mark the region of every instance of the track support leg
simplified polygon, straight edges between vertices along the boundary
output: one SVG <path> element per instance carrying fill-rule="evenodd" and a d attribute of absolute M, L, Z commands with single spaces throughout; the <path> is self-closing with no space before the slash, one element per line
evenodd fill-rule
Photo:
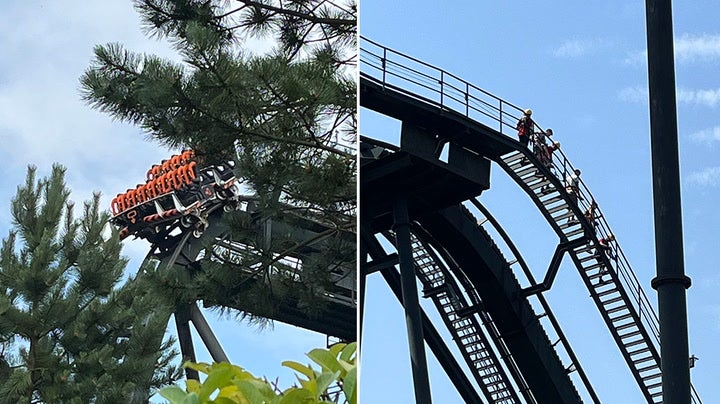
<path fill-rule="evenodd" d="M 398 199 L 395 203 L 393 213 L 394 220 L 393 229 L 396 234 L 397 246 L 401 276 L 401 286 L 408 332 L 409 346 L 415 392 L 416 403 L 420 404 L 431 403 L 429 380 L 422 325 L 422 319 L 419 301 L 410 237 L 410 225 L 407 202 L 405 199 Z"/>

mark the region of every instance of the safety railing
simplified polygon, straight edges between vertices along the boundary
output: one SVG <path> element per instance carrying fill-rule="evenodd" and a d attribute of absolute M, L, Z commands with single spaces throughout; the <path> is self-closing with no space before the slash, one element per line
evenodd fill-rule
<path fill-rule="evenodd" d="M 361 76 L 371 77 L 383 85 L 422 101 L 462 114 L 471 119 L 496 129 L 502 134 L 514 137 L 516 133 L 516 125 L 524 110 L 444 70 L 412 57 L 396 51 L 361 36 L 360 58 Z M 657 314 L 630 265 L 616 238 L 612 246 L 618 280 L 626 289 L 632 298 L 632 304 L 638 313 L 641 322 L 652 336 L 654 345 L 659 349 L 659 322 Z M 567 184 L 566 177 L 575 170 L 563 151 L 558 148 L 551 156 L 552 166 L 561 182 Z M 596 205 L 594 218 L 588 218 L 595 227 L 597 239 L 615 236 L 600 209 Z M 583 180 L 578 177 L 578 206 L 582 212 L 587 212 L 595 199 Z M 692 390 L 694 403 L 702 403 L 693 386 Z M 535 122 L 537 131 L 545 134 L 544 130 Z"/>
<path fill-rule="evenodd" d="M 501 133 L 512 133 L 516 126 L 518 120 L 522 115 L 522 110 L 517 106 L 507 102 L 476 86 L 450 73 L 412 57 L 385 47 L 361 36 L 361 47 L 360 51 L 361 75 L 367 75 L 381 82 L 383 86 L 389 86 L 412 97 L 427 101 L 447 109 L 462 113 L 468 117 L 496 129 Z"/>

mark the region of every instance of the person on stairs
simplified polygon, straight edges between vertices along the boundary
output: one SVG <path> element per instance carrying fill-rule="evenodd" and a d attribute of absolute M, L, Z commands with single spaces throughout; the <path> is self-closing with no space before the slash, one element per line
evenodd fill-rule
<path fill-rule="evenodd" d="M 608 274 L 608 270 L 604 264 L 601 257 L 601 253 L 605 254 L 608 258 L 617 261 L 617 256 L 614 252 L 612 246 L 609 244 L 616 239 L 612 233 L 605 237 L 598 239 L 599 247 L 596 251 L 596 258 L 599 265 L 600 263 L 600 275 L 599 282 L 604 284 L 604 276 Z"/>
<path fill-rule="evenodd" d="M 524 111 L 524 116 L 518 120 L 516 127 L 518 131 L 518 138 L 520 143 L 527 147 L 530 140 L 534 133 L 534 129 L 535 125 L 531 117 L 532 112 L 529 108 Z"/>
<path fill-rule="evenodd" d="M 571 201 L 577 205 L 578 199 L 582 199 L 579 194 L 579 178 L 582 172 L 578 169 L 576 169 L 566 176 L 565 183 L 566 190 L 570 197 Z"/>

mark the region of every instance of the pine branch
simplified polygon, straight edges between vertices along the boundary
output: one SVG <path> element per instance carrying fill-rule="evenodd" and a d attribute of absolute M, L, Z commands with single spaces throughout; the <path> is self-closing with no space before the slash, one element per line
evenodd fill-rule
<path fill-rule="evenodd" d="M 348 31 L 351 31 L 357 24 L 357 19 L 327 18 L 319 17 L 313 14 L 309 14 L 298 11 L 276 7 L 271 5 L 252 0 L 236 0 L 246 5 L 244 6 L 251 6 L 275 12 L 277 14 L 290 16 L 304 19 L 316 24 L 325 24 L 338 29 L 343 28 Z"/>

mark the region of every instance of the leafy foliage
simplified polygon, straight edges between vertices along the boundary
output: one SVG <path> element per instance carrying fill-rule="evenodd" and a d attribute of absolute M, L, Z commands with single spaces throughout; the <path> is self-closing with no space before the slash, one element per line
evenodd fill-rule
<path fill-rule="evenodd" d="M 283 390 L 265 380 L 256 377 L 241 367 L 227 363 L 199 364 L 187 363 L 183 366 L 194 369 L 207 376 L 203 383 L 188 379 L 186 390 L 174 385 L 162 389 L 159 393 L 173 404 L 195 403 L 200 404 L 212 403 L 223 404 L 250 403 L 254 404 L 337 403 L 341 402 L 357 404 L 357 388 L 356 342 L 349 344 L 336 344 L 328 349 L 314 349 L 306 355 L 319 367 L 318 371 L 310 365 L 305 365 L 291 361 L 285 361 L 282 365 L 294 370 L 300 384 Z"/>
<path fill-rule="evenodd" d="M 127 261 L 120 256 L 121 246 L 116 232 L 108 233 L 107 223 L 108 215 L 99 210 L 99 194 L 84 204 L 81 217 L 75 219 L 73 206 L 68 200 L 70 193 L 64 183 L 64 168 L 55 165 L 49 178 L 37 180 L 35 167 L 29 167 L 26 183 L 19 188 L 11 206 L 13 227 L 0 250 L 0 342 L 3 350 L 0 359 L 0 402 L 14 403 L 21 402 L 112 402 L 119 397 L 127 397 L 130 402 L 141 400 L 150 390 L 172 382 L 178 373 L 169 363 L 174 354 L 168 350 L 172 341 L 166 341 L 159 351 L 147 342 L 162 339 L 166 325 L 153 321 L 153 313 L 170 310 L 148 293 L 141 280 L 131 280 L 118 288 Z M 153 375 L 150 379 L 138 377 L 140 373 Z"/>

